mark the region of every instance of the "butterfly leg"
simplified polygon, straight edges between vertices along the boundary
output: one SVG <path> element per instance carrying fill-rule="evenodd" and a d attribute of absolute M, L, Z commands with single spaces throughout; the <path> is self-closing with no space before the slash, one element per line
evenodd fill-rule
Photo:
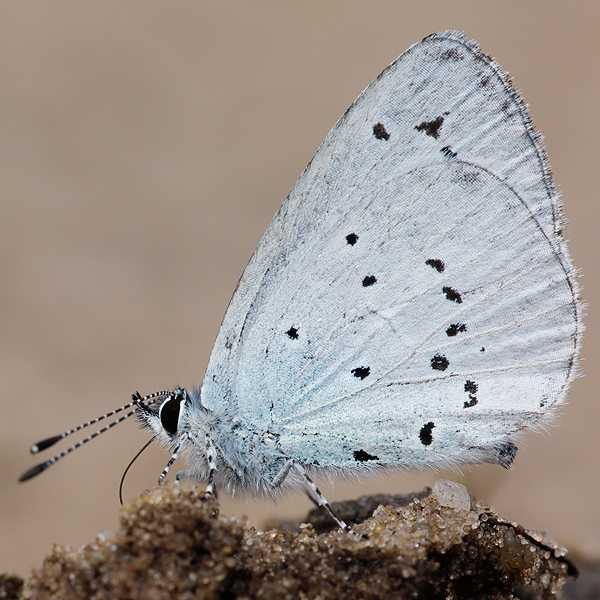
<path fill-rule="evenodd" d="M 317 507 L 321 507 L 320 506 L 317 501 L 305 487 L 304 492 L 304 493 L 309 500 Z"/>
<path fill-rule="evenodd" d="M 206 440 L 206 454 L 209 467 L 209 475 L 205 493 L 205 497 L 209 497 L 214 494 L 216 496 L 216 490 L 214 484 L 214 475 L 217 469 L 216 462 L 216 455 L 213 443 L 209 435 L 207 433 Z M 182 470 L 176 473 L 175 480 L 177 483 L 184 479 L 191 479 L 197 481 L 200 479 L 190 470 Z"/>
<path fill-rule="evenodd" d="M 271 482 L 271 486 L 274 488 L 279 488 L 283 483 L 289 474 L 295 462 L 291 459 L 288 459 L 280 470 L 275 476 Z"/>
<path fill-rule="evenodd" d="M 205 497 L 210 497 L 214 492 L 214 476 L 217 470 L 216 456 L 216 452 L 211 438 L 208 433 L 206 436 L 206 455 L 209 468 L 209 474 L 205 492 Z"/>
<path fill-rule="evenodd" d="M 296 469 L 304 478 L 307 483 L 317 505 L 324 508 L 340 528 L 345 531 L 349 530 L 347 524 L 334 513 L 330 505 L 318 487 L 302 466 L 293 461 L 293 465 Z"/>
<path fill-rule="evenodd" d="M 337 516 L 332 510 L 327 500 L 312 479 L 304 469 L 304 468 L 292 459 L 288 459 L 284 465 L 271 482 L 272 487 L 277 488 L 281 486 L 293 467 L 302 474 L 311 491 L 305 490 L 306 494 L 316 506 L 324 508 L 340 528 L 345 531 L 349 529 L 346 523 Z"/>
<path fill-rule="evenodd" d="M 159 477 L 158 482 L 158 486 L 162 486 L 165 479 L 172 465 L 179 456 L 180 448 L 181 450 L 181 445 L 177 446 L 172 455 L 166 466 Z"/>

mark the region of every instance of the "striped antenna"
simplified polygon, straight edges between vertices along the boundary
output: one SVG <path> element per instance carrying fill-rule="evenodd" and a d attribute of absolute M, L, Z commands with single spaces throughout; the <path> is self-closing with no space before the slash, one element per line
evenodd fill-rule
<path fill-rule="evenodd" d="M 168 391 L 162 391 L 153 393 L 142 398 L 137 391 L 132 395 L 132 402 L 92 420 L 91 420 L 66 431 L 61 434 L 47 438 L 33 445 L 30 449 L 31 454 L 35 454 L 50 447 L 59 441 L 76 432 L 125 410 L 135 407 L 124 415 L 118 418 L 104 427 L 51 458 L 34 466 L 21 475 L 19 481 L 24 482 L 36 476 L 51 466 L 59 460 L 98 436 L 135 414 L 139 408 L 149 410 L 146 405 L 153 404 L 172 393 Z"/>

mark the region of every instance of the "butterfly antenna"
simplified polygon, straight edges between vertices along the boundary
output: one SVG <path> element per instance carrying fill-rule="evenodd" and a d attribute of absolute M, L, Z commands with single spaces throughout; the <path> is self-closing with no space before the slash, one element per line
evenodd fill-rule
<path fill-rule="evenodd" d="M 148 447 L 154 440 L 154 435 L 151 439 L 146 442 L 144 446 L 140 449 L 129 463 L 124 471 L 120 482 L 119 489 L 119 500 L 121 505 L 124 505 L 122 493 L 123 489 L 124 481 L 129 470 L 134 463 L 139 457 Z"/>
<path fill-rule="evenodd" d="M 139 407 L 148 411 L 148 405 L 157 401 L 156 399 L 171 393 L 167 391 L 156 392 L 142 398 L 137 390 L 132 396 L 132 402 L 92 420 L 66 431 L 61 434 L 47 438 L 33 445 L 30 449 L 31 454 L 35 454 L 50 447 L 71 434 L 130 408 L 135 407 L 124 415 L 51 458 L 34 466 L 21 475 L 19 481 L 24 482 L 36 476 L 51 466 L 59 460 L 93 439 L 135 414 Z"/>

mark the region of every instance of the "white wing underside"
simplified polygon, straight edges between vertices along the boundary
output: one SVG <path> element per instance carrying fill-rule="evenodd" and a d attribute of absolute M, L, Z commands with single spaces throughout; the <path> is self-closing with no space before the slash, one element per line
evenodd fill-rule
<path fill-rule="evenodd" d="M 497 64 L 459 34 L 448 32 L 428 37 L 407 50 L 368 87 L 333 128 L 279 210 L 247 266 L 226 313 L 208 365 L 201 392 L 203 404 L 214 411 L 226 404 L 249 429 L 277 432 L 282 452 L 302 464 L 329 467 L 392 465 L 408 468 L 461 460 L 471 449 L 496 447 L 512 433 L 533 424 L 563 400 L 575 370 L 581 327 L 575 274 L 561 234 L 560 206 L 539 137 L 533 129 L 526 108 Z"/>

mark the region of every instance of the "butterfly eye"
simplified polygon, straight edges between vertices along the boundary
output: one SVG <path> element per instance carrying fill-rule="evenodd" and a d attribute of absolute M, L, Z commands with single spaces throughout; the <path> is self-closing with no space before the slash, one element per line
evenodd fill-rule
<path fill-rule="evenodd" d="M 176 394 L 164 402 L 160 408 L 159 415 L 161 423 L 166 432 L 172 435 L 177 433 L 180 411 L 181 402 L 183 399 L 183 394 Z"/>

